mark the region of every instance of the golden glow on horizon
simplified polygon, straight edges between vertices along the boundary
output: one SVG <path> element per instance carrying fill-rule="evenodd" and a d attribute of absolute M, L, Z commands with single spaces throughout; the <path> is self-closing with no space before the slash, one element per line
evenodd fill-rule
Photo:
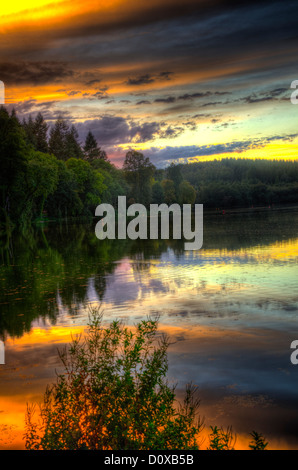
<path fill-rule="evenodd" d="M 183 149 L 181 152 L 181 156 L 180 161 L 178 158 L 178 163 L 184 163 L 186 158 L 189 163 L 210 161 L 217 160 L 221 160 L 227 158 L 239 158 L 255 160 L 256 159 L 279 160 L 298 160 L 298 142 L 296 138 L 296 141 L 290 142 L 285 142 L 277 144 L 273 144 L 271 143 L 259 148 L 252 149 L 237 153 L 238 152 L 231 152 L 208 155 L 196 156 L 187 158 L 183 156 Z M 166 147 L 165 145 L 159 146 L 154 143 L 150 142 L 143 145 L 131 145 L 134 149 L 145 153 L 152 146 L 162 149 Z M 125 152 L 127 145 L 119 145 Z M 168 140 L 168 145 L 171 146 L 171 145 L 175 146 L 172 141 Z M 189 142 L 184 144 L 187 145 L 193 145 Z M 210 144 L 214 146 L 218 144 Z"/>

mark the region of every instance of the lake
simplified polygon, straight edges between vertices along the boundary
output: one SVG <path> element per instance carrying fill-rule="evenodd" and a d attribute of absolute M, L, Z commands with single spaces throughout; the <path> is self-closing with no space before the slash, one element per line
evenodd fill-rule
<path fill-rule="evenodd" d="M 169 381 L 177 384 L 177 394 L 179 398 L 187 382 L 192 381 L 198 388 L 201 401 L 201 415 L 205 420 L 206 430 L 210 425 L 231 426 L 238 436 L 236 448 L 246 448 L 251 430 L 264 433 L 272 448 L 298 449 L 298 366 L 291 363 L 291 341 L 298 339 L 298 211 L 266 211 L 257 213 L 204 215 L 204 247 L 197 251 L 184 251 L 184 242 L 175 240 L 100 241 L 95 237 L 94 224 L 49 224 L 32 229 L 23 234 L 14 233 L 0 240 L 0 338 L 5 342 L 5 364 L 0 366 L 0 449 L 24 448 L 23 434 L 26 404 L 41 401 L 46 385 L 54 381 L 60 364 L 56 350 L 71 340 L 71 334 L 83 332 L 87 324 L 90 306 L 101 306 L 106 325 L 113 319 L 121 319 L 129 326 L 148 316 L 159 316 L 159 329 L 168 333 L 173 341 L 169 349 Z"/>

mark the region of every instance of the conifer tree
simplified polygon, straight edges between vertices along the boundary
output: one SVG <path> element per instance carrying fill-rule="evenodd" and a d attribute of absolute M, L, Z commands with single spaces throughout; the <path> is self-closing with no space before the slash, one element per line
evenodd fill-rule
<path fill-rule="evenodd" d="M 38 113 L 33 124 L 33 132 L 35 140 L 35 149 L 38 151 L 46 153 L 48 152 L 48 145 L 47 138 L 48 126 L 43 117 L 41 113 Z"/>
<path fill-rule="evenodd" d="M 96 159 L 102 159 L 107 160 L 107 157 L 106 152 L 99 147 L 95 138 L 91 131 L 89 131 L 86 138 L 84 147 L 84 151 L 85 159 L 89 161 L 90 162 L 94 161 Z"/>
<path fill-rule="evenodd" d="M 70 131 L 68 126 L 64 119 L 58 118 L 53 126 L 50 131 L 49 146 L 49 152 L 56 156 L 58 159 L 66 161 L 71 156 L 68 154 L 67 143 L 67 137 Z"/>
<path fill-rule="evenodd" d="M 84 158 L 84 155 L 79 142 L 79 135 L 77 130 L 74 125 L 72 125 L 66 137 L 66 149 L 68 156 L 68 158 Z"/>
<path fill-rule="evenodd" d="M 27 143 L 32 145 L 35 150 L 36 146 L 36 138 L 34 130 L 34 120 L 33 120 L 31 115 L 29 115 L 28 120 L 24 119 L 22 124 L 24 131 L 25 129 Z"/>

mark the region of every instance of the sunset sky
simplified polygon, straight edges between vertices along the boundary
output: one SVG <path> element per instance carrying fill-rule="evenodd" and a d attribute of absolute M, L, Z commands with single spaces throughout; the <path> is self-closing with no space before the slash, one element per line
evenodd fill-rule
<path fill-rule="evenodd" d="M 298 42 L 297 26 L 298 2 L 267 2 L 253 1 L 240 3 L 224 0 L 141 0 L 108 0 L 104 1 L 84 0 L 28 0 L 11 2 L 1 5 L 0 78 L 5 84 L 7 106 L 15 108 L 21 119 L 41 111 L 50 124 L 60 115 L 77 126 L 82 143 L 90 129 L 113 162 L 120 164 L 130 147 L 142 151 L 158 167 L 163 167 L 174 161 L 193 161 L 227 157 L 298 158 L 298 106 L 291 104 L 291 82 L 298 78 L 297 62 Z"/>

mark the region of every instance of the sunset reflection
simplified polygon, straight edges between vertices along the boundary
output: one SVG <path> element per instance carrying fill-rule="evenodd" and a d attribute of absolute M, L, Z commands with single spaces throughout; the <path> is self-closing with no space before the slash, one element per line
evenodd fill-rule
<path fill-rule="evenodd" d="M 1 269 L 1 334 L 5 341 L 6 364 L 0 367 L 0 404 L 1 448 L 23 448 L 24 417 L 27 403 L 40 402 L 47 384 L 52 383 L 61 367 L 58 351 L 76 335 L 84 335 L 91 307 L 102 309 L 104 326 L 114 319 L 122 320 L 130 329 L 139 321 L 148 317 L 159 317 L 159 330 L 167 333 L 171 339 L 168 377 L 171 383 L 177 383 L 178 399 L 189 380 L 198 386 L 201 402 L 201 415 L 205 417 L 205 435 L 210 425 L 225 426 L 232 425 L 238 436 L 236 448 L 247 448 L 250 431 L 256 430 L 265 434 L 273 448 L 297 448 L 295 425 L 298 406 L 296 392 L 298 384 L 296 371 L 290 360 L 290 344 L 298 335 L 296 315 L 298 308 L 297 275 L 298 239 L 291 236 L 298 221 L 297 216 L 271 214 L 261 222 L 257 216 L 250 220 L 233 218 L 206 218 L 203 248 L 196 252 L 186 252 L 180 242 L 158 240 L 115 244 L 111 241 L 99 242 L 90 227 L 79 226 L 73 233 L 71 247 L 60 244 L 56 229 L 50 228 L 43 232 L 42 240 L 47 239 L 47 245 L 39 242 L 40 231 L 30 240 L 18 240 L 14 253 L 17 261 L 4 257 Z M 241 237 L 235 230 L 236 225 L 241 227 Z"/>
<path fill-rule="evenodd" d="M 247 448 L 249 437 L 247 429 L 253 429 L 255 425 L 255 416 L 269 422 L 263 425 L 264 432 L 270 434 L 270 419 L 278 413 L 278 420 L 288 415 L 287 407 L 277 409 L 278 395 L 281 391 L 280 384 L 276 379 L 283 380 L 283 389 L 295 380 L 287 361 L 282 357 L 284 345 L 288 335 L 268 330 L 247 329 L 243 330 L 201 326 L 191 326 L 182 322 L 179 326 L 171 326 L 160 321 L 159 330 L 168 334 L 172 341 L 169 351 L 169 383 L 179 383 L 177 394 L 178 400 L 182 394 L 184 385 L 191 380 L 198 386 L 201 403 L 200 414 L 204 417 L 206 426 L 201 435 L 203 449 L 206 444 L 206 437 L 210 425 L 221 425 L 225 427 L 233 423 L 233 428 L 238 433 L 236 449 Z M 9 338 L 6 342 L 6 365 L 0 370 L 1 384 L 0 410 L 1 448 L 23 448 L 24 417 L 27 403 L 41 402 L 47 384 L 56 382 L 56 371 L 63 371 L 56 349 L 63 348 L 74 335 L 85 333 L 83 327 L 64 326 L 45 329 L 33 328 L 31 332 L 16 340 Z M 287 448 L 288 443 L 273 436 L 270 440 L 271 448 Z M 271 371 L 269 351 L 273 362 L 280 355 L 279 364 L 275 363 Z M 272 399 L 272 392 L 275 388 L 276 399 Z M 256 370 L 256 356 L 259 360 L 259 365 Z"/>

